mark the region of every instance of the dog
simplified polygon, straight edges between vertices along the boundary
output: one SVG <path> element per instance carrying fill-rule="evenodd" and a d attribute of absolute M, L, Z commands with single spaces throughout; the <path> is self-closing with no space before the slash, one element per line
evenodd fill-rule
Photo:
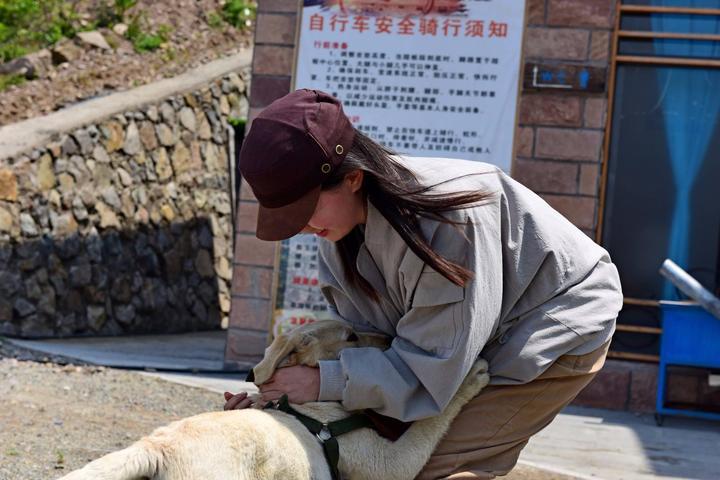
<path fill-rule="evenodd" d="M 276 409 L 247 409 L 205 413 L 174 422 L 158 429 L 127 448 L 104 456 L 58 480 L 268 480 L 272 479 L 331 480 L 332 476 L 320 442 L 295 416 Z M 487 362 L 481 359 L 475 364 L 444 412 L 437 416 L 414 422 L 397 441 L 392 442 L 369 428 L 360 428 L 338 437 L 340 456 L 338 467 L 342 478 L 352 480 L 412 479 L 419 473 L 459 410 L 488 383 Z M 267 381 L 276 368 L 299 364 L 315 366 L 319 360 L 338 359 L 341 349 L 363 347 L 387 348 L 388 338 L 380 335 L 357 332 L 343 323 L 331 320 L 324 320 L 302 326 L 278 336 L 268 348 L 263 359 L 253 370 L 257 385 Z M 337 402 L 313 402 L 291 406 L 298 412 L 325 424 L 352 415 Z"/>

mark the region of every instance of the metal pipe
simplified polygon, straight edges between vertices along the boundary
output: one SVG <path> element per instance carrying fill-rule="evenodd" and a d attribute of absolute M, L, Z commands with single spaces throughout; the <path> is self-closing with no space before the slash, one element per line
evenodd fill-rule
<path fill-rule="evenodd" d="M 676 264 L 667 258 L 663 263 L 659 272 L 684 293 L 697 302 L 710 313 L 720 320 L 720 299 L 706 289 L 693 277 Z"/>

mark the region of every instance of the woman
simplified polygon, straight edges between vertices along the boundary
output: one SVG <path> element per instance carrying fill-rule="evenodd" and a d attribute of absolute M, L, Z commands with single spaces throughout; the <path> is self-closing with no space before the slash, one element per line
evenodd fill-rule
<path fill-rule="evenodd" d="M 353 128 L 337 99 L 318 91 L 298 90 L 274 102 L 255 119 L 241 151 L 240 170 L 260 202 L 257 237 L 267 240 L 281 240 L 302 232 L 320 236 L 320 282 L 333 314 L 359 330 L 377 330 L 393 337 L 391 348 L 383 352 L 377 349 L 346 349 L 339 360 L 321 362 L 319 369 L 300 366 L 281 369 L 261 389 L 264 400 L 274 400 L 286 393 L 295 404 L 318 400 L 341 401 L 348 410 L 370 409 L 405 422 L 434 415 L 444 409 L 478 355 L 489 361 L 492 383 L 464 408 L 418 478 L 490 478 L 510 472 L 529 437 L 543 428 L 585 387 L 603 365 L 622 300 L 617 271 L 605 251 L 533 193 L 490 165 L 453 159 L 401 157 L 392 153 Z M 226 395 L 226 408 L 243 408 L 250 402 L 244 395 Z"/>

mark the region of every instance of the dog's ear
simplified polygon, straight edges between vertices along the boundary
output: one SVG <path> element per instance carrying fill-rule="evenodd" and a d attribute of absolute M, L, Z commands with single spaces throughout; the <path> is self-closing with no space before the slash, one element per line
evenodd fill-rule
<path fill-rule="evenodd" d="M 280 361 L 276 368 L 281 368 L 293 366 L 298 365 L 297 355 L 294 351 Z"/>
<path fill-rule="evenodd" d="M 274 339 L 270 346 L 266 350 L 264 358 L 253 368 L 255 378 L 253 383 L 260 385 L 268 381 L 272 376 L 282 361 L 291 354 L 295 347 L 295 339 L 287 335 L 280 335 Z"/>

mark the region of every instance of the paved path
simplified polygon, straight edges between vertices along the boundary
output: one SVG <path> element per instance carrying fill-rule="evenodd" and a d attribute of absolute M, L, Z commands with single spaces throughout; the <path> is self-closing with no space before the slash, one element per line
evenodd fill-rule
<path fill-rule="evenodd" d="M 543 431 L 531 440 L 521 456 L 521 463 L 581 479 L 609 480 L 683 479 L 720 480 L 720 422 L 701 421 L 667 416 L 663 427 L 656 426 L 652 415 L 635 415 L 631 413 L 573 407 L 568 407 Z M 153 369 L 186 370 L 216 370 L 221 366 L 225 343 L 224 332 L 206 332 L 176 335 L 29 341 L 9 340 L 15 345 L 109 366 L 149 367 Z M 255 390 L 255 386 L 244 382 L 244 373 L 220 374 L 176 371 L 172 372 L 143 372 L 169 381 L 204 388 L 213 392 Z"/>

